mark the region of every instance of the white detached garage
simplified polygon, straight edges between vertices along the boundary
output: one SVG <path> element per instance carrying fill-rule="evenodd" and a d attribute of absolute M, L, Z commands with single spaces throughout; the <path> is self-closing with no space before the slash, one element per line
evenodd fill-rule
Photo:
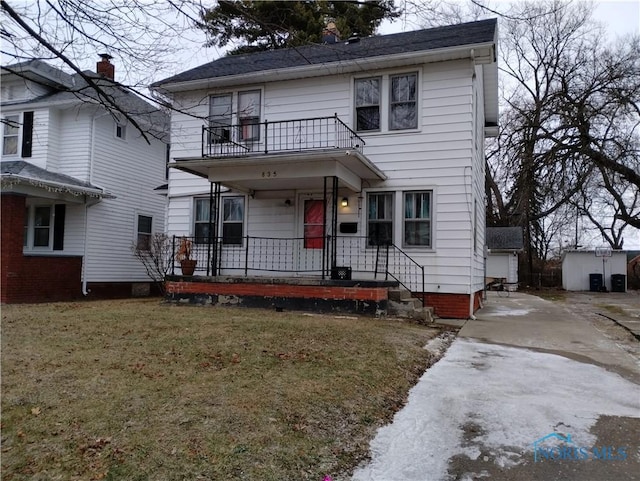
<path fill-rule="evenodd" d="M 626 252 L 621 250 L 597 249 L 593 250 L 571 250 L 564 253 L 562 261 L 562 287 L 569 291 L 599 291 L 598 282 L 609 291 L 626 291 L 626 279 L 627 265 Z"/>

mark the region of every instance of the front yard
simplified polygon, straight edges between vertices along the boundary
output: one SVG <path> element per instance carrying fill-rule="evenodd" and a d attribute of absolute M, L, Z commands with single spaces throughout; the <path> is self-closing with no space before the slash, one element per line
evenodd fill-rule
<path fill-rule="evenodd" d="M 325 473 L 342 480 L 368 454 L 368 444 L 378 426 L 389 421 L 405 400 L 408 391 L 431 361 L 423 346 L 438 330 L 396 321 L 313 315 L 233 308 L 209 308 L 165 305 L 156 299 L 84 302 L 2 307 L 2 479 L 7 480 L 236 480 L 322 480 Z"/>

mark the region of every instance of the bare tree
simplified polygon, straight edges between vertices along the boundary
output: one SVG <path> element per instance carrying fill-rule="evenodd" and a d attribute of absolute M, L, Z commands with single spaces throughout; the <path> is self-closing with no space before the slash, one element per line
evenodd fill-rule
<path fill-rule="evenodd" d="M 3 64 L 14 64 L 33 59 L 44 60 L 74 72 L 82 81 L 68 90 L 84 101 L 101 104 L 116 116 L 125 118 L 145 137 L 158 134 L 145 123 L 139 121 L 138 112 L 132 112 L 120 102 L 113 84 L 91 75 L 81 63 L 88 58 L 95 59 L 97 54 L 104 52 L 118 57 L 125 80 L 117 83 L 117 88 L 127 90 L 150 101 L 160 100 L 149 96 L 145 88 L 159 72 L 167 72 L 182 67 L 182 57 L 176 53 L 182 51 L 191 31 L 196 30 L 202 9 L 198 0 L 169 0 L 162 2 L 147 0 L 130 0 L 126 2 L 115 0 L 40 0 L 16 4 L 7 0 L 0 0 L 3 20 L 0 35 L 3 41 L 2 52 Z M 204 42 L 204 34 L 195 41 L 200 47 Z"/>
<path fill-rule="evenodd" d="M 566 225 L 579 212 L 611 247 L 622 247 L 624 229 L 640 227 L 638 192 L 640 188 L 640 95 L 640 51 L 637 38 L 626 38 L 615 46 L 607 47 L 603 28 L 593 20 L 593 4 L 557 0 L 516 2 L 495 8 L 488 1 L 470 0 L 465 4 L 449 2 L 427 2 L 422 14 L 423 24 L 428 25 L 474 20 L 486 16 L 500 15 L 500 38 L 502 110 L 500 136 L 488 143 L 486 192 L 487 200 L 487 224 L 492 225 L 520 225 L 524 228 L 526 249 L 525 275 L 532 272 L 536 259 L 546 257 L 555 245 L 566 245 L 566 229 L 559 228 L 564 217 Z"/>
<path fill-rule="evenodd" d="M 163 296 L 165 292 L 164 280 L 173 262 L 173 248 L 171 239 L 165 233 L 156 233 L 149 239 L 148 243 L 134 243 L 131 247 L 132 253 L 143 265 L 149 278 L 153 281 Z"/>

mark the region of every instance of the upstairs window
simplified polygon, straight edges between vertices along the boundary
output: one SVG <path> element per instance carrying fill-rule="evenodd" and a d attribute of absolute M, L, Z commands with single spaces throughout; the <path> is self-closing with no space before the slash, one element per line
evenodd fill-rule
<path fill-rule="evenodd" d="M 122 123 L 118 122 L 116 122 L 115 129 L 115 134 L 116 138 L 118 138 L 122 140 L 126 140 L 126 125 Z"/>
<path fill-rule="evenodd" d="M 368 196 L 368 213 L 367 234 L 369 246 L 388 245 L 392 243 L 393 239 L 393 193 L 370 193 Z"/>
<path fill-rule="evenodd" d="M 380 90 L 381 78 L 370 78 L 368 79 L 356 79 L 355 85 L 356 131 L 373 131 L 380 130 Z"/>
<path fill-rule="evenodd" d="M 243 141 L 257 141 L 260 137 L 260 102 L 261 92 L 258 90 L 253 91 L 239 92 L 238 97 L 238 122 L 240 126 L 240 133 L 239 138 Z"/>
<path fill-rule="evenodd" d="M 209 113 L 209 124 L 210 130 L 209 139 L 209 143 L 223 143 L 231 141 L 232 109 L 232 94 L 224 94 L 220 95 L 214 95 L 210 96 Z"/>
<path fill-rule="evenodd" d="M 3 118 L 2 122 L 3 124 L 3 155 L 16 155 L 18 152 L 18 140 L 20 128 L 19 120 L 19 115 L 11 115 Z"/>
<path fill-rule="evenodd" d="M 394 130 L 413 129 L 417 128 L 417 102 L 416 98 L 417 86 L 417 73 L 410 74 L 390 76 L 390 100 L 389 123 L 389 129 Z"/>

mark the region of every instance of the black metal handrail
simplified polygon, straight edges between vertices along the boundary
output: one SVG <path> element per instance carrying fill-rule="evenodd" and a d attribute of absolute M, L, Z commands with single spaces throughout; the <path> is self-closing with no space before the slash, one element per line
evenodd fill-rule
<path fill-rule="evenodd" d="M 365 144 L 364 140 L 350 128 L 336 114 L 333 116 L 269 122 L 254 122 L 246 121 L 240 124 L 230 125 L 211 125 L 202 127 L 202 157 L 217 158 L 245 156 L 252 153 L 258 153 L 265 154 L 283 152 L 296 152 L 323 149 L 353 149 L 361 152 Z"/>
<path fill-rule="evenodd" d="M 247 236 L 240 238 L 224 238 L 210 239 L 194 237 L 173 236 L 173 252 L 172 275 L 176 274 L 176 268 L 180 267 L 180 246 L 187 242 L 190 247 L 190 258 L 196 261 L 195 274 L 211 276 L 221 273 L 247 276 L 254 273 L 263 273 L 267 272 L 318 275 L 330 275 L 332 269 L 339 267 L 348 267 L 355 278 L 369 279 L 378 279 L 381 275 L 386 280 L 393 279 L 406 289 L 421 297 L 424 305 L 425 272 L 422 266 L 401 249 L 392 244 L 371 246 L 367 237 L 359 236 L 342 236 L 278 238 Z M 330 265 L 323 260 L 331 246 L 335 246 L 334 264 Z"/>

